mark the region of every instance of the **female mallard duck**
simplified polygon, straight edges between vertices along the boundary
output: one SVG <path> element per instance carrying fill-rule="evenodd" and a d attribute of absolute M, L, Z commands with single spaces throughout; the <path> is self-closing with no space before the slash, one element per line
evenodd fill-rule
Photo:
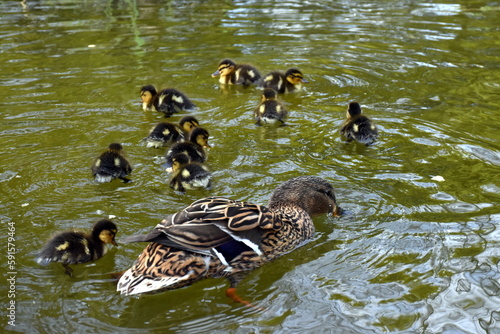
<path fill-rule="evenodd" d="M 209 134 L 207 130 L 200 127 L 198 127 L 193 129 L 189 136 L 189 141 L 182 142 L 173 144 L 166 154 L 166 163 L 167 171 L 171 172 L 172 162 L 173 164 L 172 158 L 175 154 L 182 153 L 187 155 L 189 159 L 189 162 L 195 162 L 202 163 L 206 161 L 207 156 L 204 148 L 210 148 L 210 145 L 208 143 Z"/>
<path fill-rule="evenodd" d="M 264 77 L 260 85 L 265 88 L 271 88 L 280 93 L 286 93 L 300 91 L 302 88 L 302 83 L 307 83 L 308 81 L 304 79 L 301 71 L 295 68 L 290 68 L 284 73 L 276 71 L 271 72 Z"/>
<path fill-rule="evenodd" d="M 91 233 L 87 233 L 82 231 L 69 231 L 56 234 L 45 246 L 38 254 L 35 260 L 40 264 L 45 265 L 51 262 L 60 262 L 65 269 L 65 273 L 73 278 L 73 272 L 69 265 L 89 262 L 100 258 L 106 254 L 107 250 L 106 244 L 111 244 L 116 245 L 115 238 L 117 231 L 116 225 L 110 220 L 102 219 L 95 224 Z"/>
<path fill-rule="evenodd" d="M 339 214 L 341 209 L 337 206 L 333 187 L 326 181 L 316 176 L 302 176 L 293 178 L 277 187 L 271 197 L 267 207 L 246 202 L 236 201 L 221 197 L 212 197 L 198 200 L 182 210 L 169 216 L 156 226 L 149 234 L 126 237 L 124 242 L 150 242 L 140 255 L 131 268 L 122 275 L 118 283 L 117 290 L 124 294 L 129 295 L 173 289 L 189 285 L 204 278 L 230 276 L 233 280 L 226 294 L 238 301 L 235 292 L 236 279 L 234 274 L 253 269 L 293 250 L 312 238 L 315 229 L 311 216 L 328 213 Z"/>
<path fill-rule="evenodd" d="M 196 118 L 192 116 L 185 116 L 179 121 L 179 125 L 169 122 L 162 122 L 158 123 L 155 127 L 153 127 L 148 136 L 144 139 L 148 148 L 151 147 L 158 148 L 166 146 L 175 143 L 179 142 L 183 142 L 188 134 L 192 131 L 192 129 L 199 126 L 199 124 Z"/>
<path fill-rule="evenodd" d="M 96 181 L 100 183 L 109 182 L 116 178 L 123 180 L 126 183 L 131 181 L 125 177 L 132 172 L 132 168 L 130 164 L 123 154 L 123 146 L 117 143 L 113 143 L 109 145 L 108 149 L 99 156 L 93 164 L 91 169 Z"/>
<path fill-rule="evenodd" d="M 260 80 L 261 76 L 257 69 L 251 65 L 241 64 L 237 64 L 230 59 L 224 59 L 219 62 L 217 71 L 212 74 L 212 78 L 220 75 L 219 82 L 223 84 L 236 84 L 247 85 L 256 84 Z"/>
<path fill-rule="evenodd" d="M 287 111 L 282 104 L 277 98 L 277 94 L 275 90 L 271 88 L 265 88 L 263 92 L 261 100 L 258 106 L 254 111 L 254 115 L 256 122 L 256 124 L 261 125 L 261 123 L 279 123 L 283 124 L 287 116 Z"/>
<path fill-rule="evenodd" d="M 189 162 L 189 157 L 183 153 L 177 153 L 172 158 L 172 165 L 173 175 L 170 181 L 170 186 L 177 191 L 185 192 L 186 189 L 209 188 L 211 184 L 211 179 L 212 175 L 206 166 L 200 163 L 193 162 Z"/>
<path fill-rule="evenodd" d="M 374 123 L 366 116 L 362 115 L 362 111 L 359 103 L 355 102 L 350 102 L 347 109 L 346 116 L 347 118 L 344 122 L 340 130 L 341 135 L 346 138 L 348 142 L 352 141 L 353 139 L 368 146 L 372 144 L 376 140 L 378 133 L 377 129 Z"/>
<path fill-rule="evenodd" d="M 164 113 L 166 117 L 170 117 L 174 113 L 176 113 L 182 110 L 187 111 L 191 111 L 195 109 L 195 104 L 191 102 L 189 98 L 183 93 L 176 89 L 170 88 L 159 91 L 152 85 L 142 86 L 140 94 L 142 101 L 143 110 L 146 111 L 154 110 Z"/>

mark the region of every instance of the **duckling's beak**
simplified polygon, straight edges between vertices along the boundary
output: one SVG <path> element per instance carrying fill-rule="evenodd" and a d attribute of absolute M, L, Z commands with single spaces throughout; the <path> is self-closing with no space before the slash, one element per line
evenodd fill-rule
<path fill-rule="evenodd" d="M 211 146 L 207 143 L 202 147 L 207 148 L 211 148 Z"/>
<path fill-rule="evenodd" d="M 304 83 L 310 83 L 305 79 L 303 78 L 300 80 Z"/>
<path fill-rule="evenodd" d="M 113 238 L 111 243 L 115 246 L 119 246 L 118 245 L 115 240 L 115 238 Z"/>
<path fill-rule="evenodd" d="M 216 77 L 216 76 L 220 75 L 220 71 L 218 70 L 212 74 L 212 77 Z"/>
<path fill-rule="evenodd" d="M 340 217 L 343 214 L 344 210 L 338 206 L 335 206 L 334 210 L 332 211 L 332 215 L 336 217 Z"/>

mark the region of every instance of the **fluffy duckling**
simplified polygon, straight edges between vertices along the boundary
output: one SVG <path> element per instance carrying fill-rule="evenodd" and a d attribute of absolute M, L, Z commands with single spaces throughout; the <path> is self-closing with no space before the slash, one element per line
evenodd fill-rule
<path fill-rule="evenodd" d="M 124 242 L 149 242 L 134 264 L 119 279 L 117 289 L 121 294 L 130 295 L 174 289 L 189 285 L 204 278 L 229 276 L 232 285 L 225 293 L 236 301 L 243 302 L 237 295 L 235 289 L 238 279 L 238 273 L 254 269 L 301 246 L 312 238 L 315 228 L 311 216 L 328 213 L 339 215 L 341 211 L 337 204 L 333 188 L 330 183 L 321 178 L 313 176 L 300 176 L 283 183 L 274 190 L 267 207 L 247 202 L 241 202 L 222 197 L 212 197 L 200 199 L 178 212 L 168 216 L 153 229 L 149 234 L 126 237 Z"/>
<path fill-rule="evenodd" d="M 271 88 L 280 93 L 286 93 L 300 91 L 302 88 L 302 83 L 308 83 L 308 81 L 304 79 L 301 71 L 295 68 L 290 68 L 284 73 L 276 71 L 271 72 L 264 77 L 260 85 L 265 88 Z"/>
<path fill-rule="evenodd" d="M 273 124 L 278 123 L 284 124 L 286 118 L 288 113 L 282 104 L 277 98 L 277 94 L 275 90 L 271 88 L 265 88 L 263 92 L 261 100 L 258 106 L 254 111 L 254 115 L 256 122 L 256 124 L 261 125 L 261 123 L 269 123 Z"/>
<path fill-rule="evenodd" d="M 187 155 L 189 159 L 189 162 L 195 162 L 202 163 L 206 161 L 207 156 L 206 152 L 204 148 L 211 148 L 208 142 L 209 134 L 207 130 L 200 127 L 198 127 L 193 129 L 189 136 L 189 141 L 179 143 L 175 143 L 166 153 L 166 163 L 167 171 L 170 172 L 172 171 L 172 163 L 173 165 L 172 157 L 178 153 L 182 153 Z"/>
<path fill-rule="evenodd" d="M 169 122 L 161 122 L 154 126 L 147 137 L 143 139 L 147 142 L 146 146 L 149 148 L 151 147 L 158 148 L 163 147 L 174 143 L 181 142 L 185 141 L 186 136 L 192 131 L 192 129 L 199 126 L 199 124 L 196 118 L 192 116 L 185 116 L 179 121 L 179 125 Z"/>
<path fill-rule="evenodd" d="M 177 153 L 172 158 L 172 165 L 173 175 L 170 181 L 170 186 L 177 191 L 185 192 L 186 189 L 209 188 L 211 184 L 211 174 L 207 167 L 201 163 L 189 162 L 189 157 L 183 153 Z"/>
<path fill-rule="evenodd" d="M 341 135 L 345 137 L 348 142 L 355 140 L 368 146 L 372 144 L 377 139 L 378 133 L 377 127 L 375 125 L 368 117 L 362 115 L 362 111 L 359 103 L 355 102 L 350 102 L 347 109 L 346 116 L 347 118 L 344 122 L 340 130 Z"/>
<path fill-rule="evenodd" d="M 254 67 L 250 65 L 242 64 L 237 64 L 230 59 L 224 59 L 219 62 L 217 71 L 212 74 L 212 77 L 220 76 L 219 82 L 223 84 L 236 84 L 247 85 L 256 84 L 260 80 L 261 76 L 258 70 Z"/>
<path fill-rule="evenodd" d="M 96 181 L 100 183 L 110 182 L 117 177 L 127 183 L 131 181 L 125 177 L 132 172 L 132 168 L 128 160 L 124 156 L 122 144 L 113 143 L 109 145 L 108 149 L 99 156 L 93 164 L 91 169 Z"/>
<path fill-rule="evenodd" d="M 142 86 L 140 94 L 142 101 L 143 111 L 155 110 L 164 113 L 166 117 L 170 117 L 174 113 L 176 113 L 182 110 L 187 111 L 191 111 L 195 109 L 195 104 L 183 93 L 176 89 L 170 88 L 159 91 L 152 85 Z"/>
<path fill-rule="evenodd" d="M 117 231 L 117 226 L 110 220 L 102 219 L 95 224 L 91 233 L 87 233 L 82 231 L 69 231 L 56 234 L 39 252 L 35 260 L 42 265 L 46 265 L 51 262 L 60 262 L 65 269 L 65 273 L 73 278 L 73 271 L 68 265 L 73 264 L 84 263 L 99 259 L 106 254 L 107 250 L 106 244 L 112 244 L 116 246 L 115 238 Z"/>

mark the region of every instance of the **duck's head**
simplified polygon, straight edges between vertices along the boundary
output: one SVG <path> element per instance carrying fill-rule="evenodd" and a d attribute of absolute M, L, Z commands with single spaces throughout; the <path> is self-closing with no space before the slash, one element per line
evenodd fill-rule
<path fill-rule="evenodd" d="M 349 118 L 355 117 L 361 115 L 362 111 L 360 106 L 358 102 L 354 102 L 354 101 L 348 104 L 347 112 L 346 113 L 346 117 Z"/>
<path fill-rule="evenodd" d="M 156 88 L 152 85 L 147 85 L 142 87 L 140 93 L 141 99 L 143 104 L 147 104 L 148 105 L 152 103 L 153 96 L 154 97 L 157 93 L 157 92 Z"/>
<path fill-rule="evenodd" d="M 117 143 L 113 143 L 109 145 L 108 150 L 112 152 L 121 153 L 123 150 L 123 148 L 121 144 Z"/>
<path fill-rule="evenodd" d="M 308 83 L 308 81 L 303 78 L 303 75 L 301 71 L 295 68 L 291 68 L 286 71 L 285 76 L 287 81 L 294 85 L 297 85 L 301 83 Z"/>
<path fill-rule="evenodd" d="M 277 93 L 274 89 L 270 88 L 265 88 L 263 92 L 261 101 L 263 102 L 268 100 L 272 100 L 276 99 L 277 95 Z"/>
<path fill-rule="evenodd" d="M 209 148 L 211 147 L 208 143 L 209 134 L 207 130 L 203 128 L 199 127 L 198 127 L 193 129 L 193 130 L 190 134 L 190 141 L 196 143 L 205 148 Z"/>
<path fill-rule="evenodd" d="M 171 168 L 173 173 L 177 173 L 183 165 L 188 164 L 189 162 L 189 158 L 186 154 L 182 153 L 178 153 L 172 156 L 172 166 Z"/>
<path fill-rule="evenodd" d="M 333 187 L 330 183 L 319 177 L 313 176 L 300 176 L 286 181 L 276 188 L 271 196 L 269 203 L 269 208 L 273 208 L 277 209 L 294 206 L 297 206 L 308 212 L 310 216 L 321 214 L 330 213 L 336 216 L 340 215 L 342 211 L 337 205 Z"/>
<path fill-rule="evenodd" d="M 194 128 L 199 127 L 199 123 L 195 117 L 191 116 L 185 116 L 179 121 L 179 125 L 183 130 L 184 132 L 189 133 L 194 129 Z"/>
<path fill-rule="evenodd" d="M 94 226 L 92 231 L 92 235 L 94 238 L 98 238 L 103 242 L 112 244 L 116 246 L 117 244 L 115 238 L 117 232 L 117 228 L 116 224 L 109 220 L 104 219 L 97 222 Z"/>
<path fill-rule="evenodd" d="M 220 75 L 222 76 L 226 76 L 233 72 L 235 70 L 236 66 L 235 62 L 230 59 L 224 59 L 219 62 L 219 63 L 217 71 L 212 74 L 212 78 Z"/>

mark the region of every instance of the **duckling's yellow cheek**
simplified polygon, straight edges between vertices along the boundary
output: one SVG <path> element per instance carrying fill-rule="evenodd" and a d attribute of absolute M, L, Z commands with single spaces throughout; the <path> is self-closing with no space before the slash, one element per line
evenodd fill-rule
<path fill-rule="evenodd" d="M 58 251 L 62 251 L 66 250 L 69 246 L 70 245 L 68 241 L 64 242 L 64 243 L 60 245 L 55 248 Z"/>

